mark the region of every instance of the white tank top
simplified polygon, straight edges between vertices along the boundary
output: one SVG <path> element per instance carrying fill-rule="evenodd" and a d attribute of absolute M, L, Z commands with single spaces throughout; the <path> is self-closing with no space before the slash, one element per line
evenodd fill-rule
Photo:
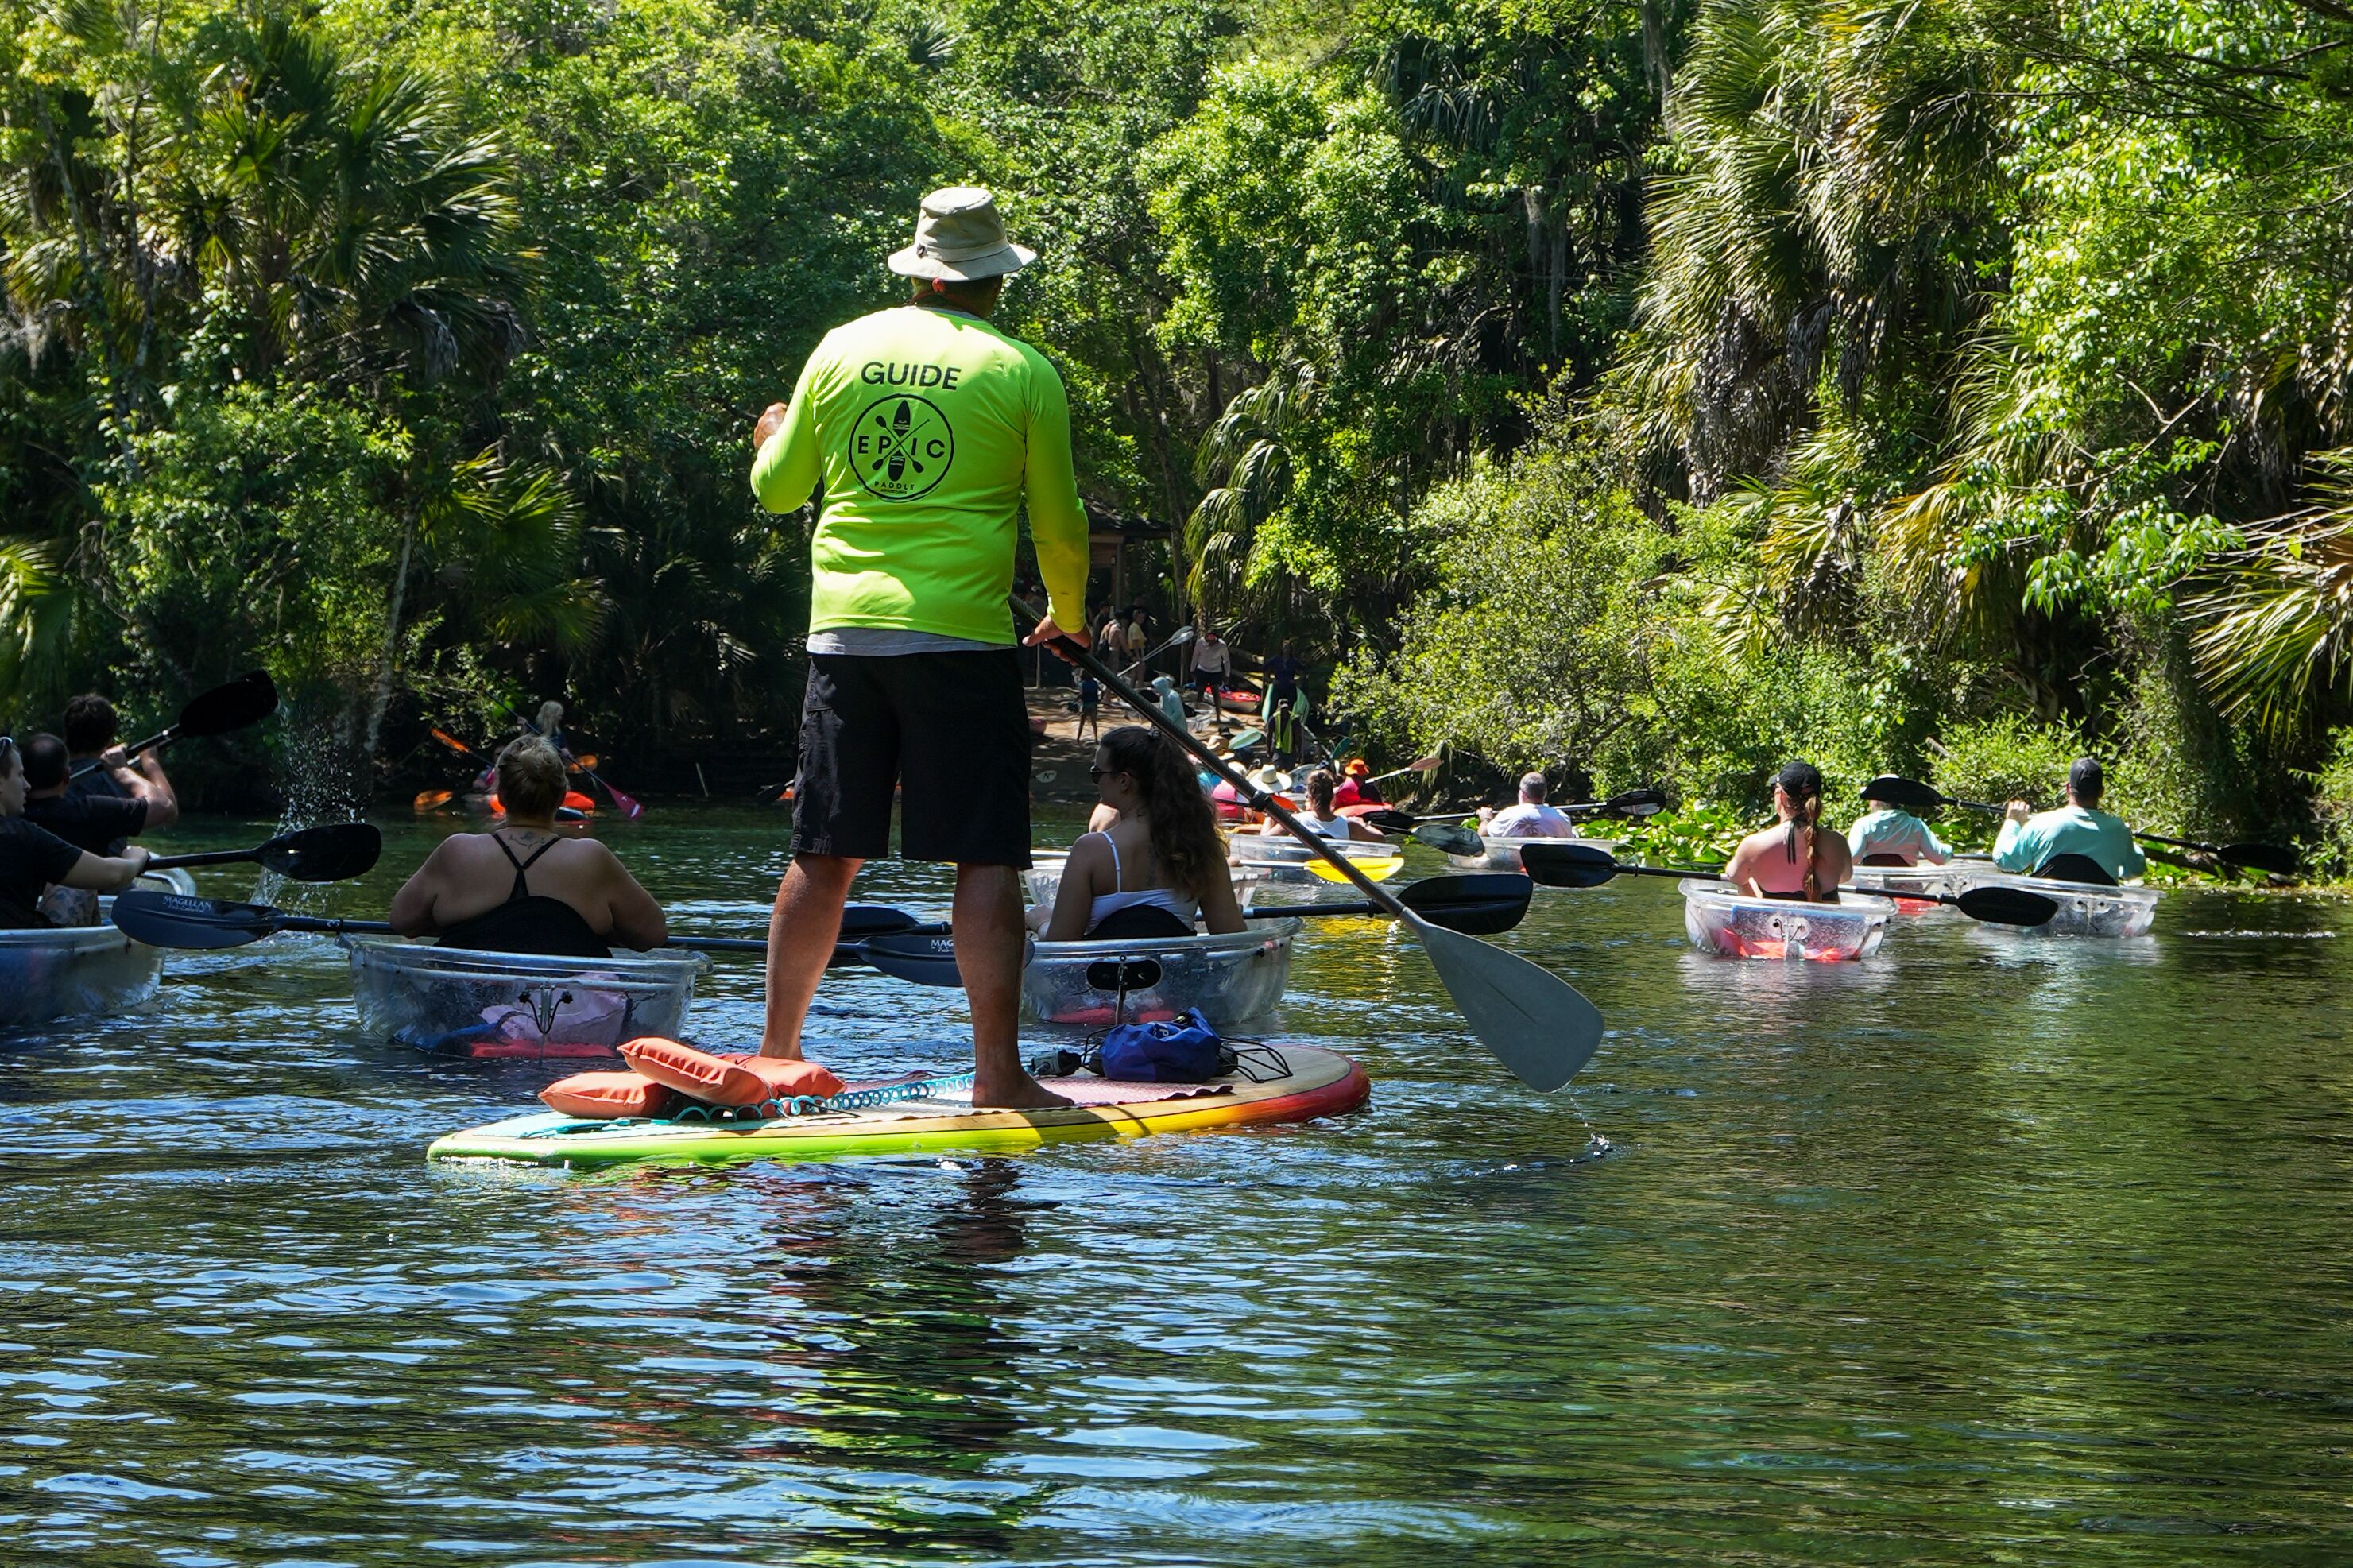
<path fill-rule="evenodd" d="M 1132 907 L 1158 907 L 1167 910 L 1189 925 L 1198 923 L 1199 913 L 1198 902 L 1173 888 L 1164 887 L 1132 892 L 1117 891 L 1092 898 L 1088 924 L 1090 931 L 1114 912 Z M 1124 878 L 1116 844 L 1109 833 L 1098 833 L 1111 852 L 1114 867 L 1114 886 L 1117 890 Z"/>
<path fill-rule="evenodd" d="M 1331 840 L 1347 840 L 1350 836 L 1350 820 L 1344 815 L 1336 815 L 1328 821 L 1320 820 L 1310 810 L 1295 814 L 1297 821 L 1310 832 L 1321 837 Z"/>

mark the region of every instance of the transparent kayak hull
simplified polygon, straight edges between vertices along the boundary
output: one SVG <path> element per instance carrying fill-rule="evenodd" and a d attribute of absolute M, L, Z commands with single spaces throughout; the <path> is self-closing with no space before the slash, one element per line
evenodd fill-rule
<path fill-rule="evenodd" d="M 700 954 L 663 952 L 591 959 L 548 958 L 443 948 L 390 938 L 356 936 L 341 938 L 349 954 L 355 1002 L 363 1028 L 373 1036 L 437 1054 L 483 1059 L 597 1059 L 614 1056 L 619 1044 L 645 1034 L 680 1036 L 696 977 L 707 962 Z"/>
<path fill-rule="evenodd" d="M 1615 857 L 1620 841 L 1577 836 L 1566 839 L 1488 835 L 1482 834 L 1482 853 L 1477 855 L 1448 853 L 1447 858 L 1451 864 L 1462 869 L 1514 872 L 1521 871 L 1521 849 L 1529 842 L 1572 842 L 1597 849 Z"/>
<path fill-rule="evenodd" d="M 1028 898 L 1031 905 L 1050 909 L 1055 902 L 1069 857 L 1067 852 L 1032 852 L 1032 866 L 1023 874 Z M 1239 900 L 1246 903 L 1251 891 L 1264 879 L 1255 871 L 1231 867 L 1230 878 Z"/>
<path fill-rule="evenodd" d="M 1229 841 L 1231 857 L 1240 867 L 1271 885 L 1295 886 L 1314 883 L 1349 886 L 1348 880 L 1326 861 L 1290 835 L 1271 837 L 1252 833 L 1235 833 Z M 1401 848 L 1395 843 L 1335 839 L 1327 842 L 1372 881 L 1384 882 L 1402 869 L 1404 863 Z"/>
<path fill-rule="evenodd" d="M 1935 898 L 1957 893 L 1964 885 L 1959 879 L 1962 873 L 1953 866 L 1921 865 L 1910 866 L 1855 865 L 1850 879 L 1856 887 L 1894 899 L 1898 914 L 1919 914 L 1944 906 L 1934 902 Z"/>
<path fill-rule="evenodd" d="M 60 1020 L 108 1014 L 142 1005 L 153 997 L 160 983 L 164 951 L 132 940 L 105 918 L 112 900 L 97 899 L 100 924 L 0 933 L 0 1030 L 32 1026 Z M 187 872 L 174 869 L 141 876 L 138 886 L 156 891 L 194 894 L 195 883 Z"/>
<path fill-rule="evenodd" d="M 2060 906 L 2052 919 L 2037 927 L 2005 927 L 2040 938 L 2055 936 L 2126 938 L 2147 935 L 2152 927 L 2161 893 L 2150 887 L 2093 885 L 2004 873 L 1980 863 L 1956 867 L 1957 892 L 1983 887 L 2008 887 L 2047 895 Z"/>
<path fill-rule="evenodd" d="M 1237 934 L 1108 941 L 1037 942 L 1023 975 L 1023 1008 L 1026 1018 L 1044 1026 L 1086 1030 L 1102 1029 L 1121 1021 L 1152 1022 L 1198 1006 L 1213 1027 L 1222 1030 L 1261 1017 L 1277 1006 L 1286 986 L 1292 945 L 1302 926 L 1296 918 L 1251 922 Z M 1124 969 L 1127 984 L 1122 1012 L 1121 976 Z"/>
<path fill-rule="evenodd" d="M 1886 900 L 1849 893 L 1836 905 L 1760 898 L 1736 893 L 1726 883 L 1687 878 L 1678 884 L 1684 899 L 1685 930 L 1695 948 L 1723 957 L 1831 962 L 1855 960 L 1871 956 L 1882 943 L 1892 911 Z"/>

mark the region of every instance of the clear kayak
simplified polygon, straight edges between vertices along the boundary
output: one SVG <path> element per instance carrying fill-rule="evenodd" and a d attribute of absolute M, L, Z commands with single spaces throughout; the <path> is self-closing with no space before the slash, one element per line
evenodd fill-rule
<path fill-rule="evenodd" d="M 1686 878 L 1678 884 L 1684 899 L 1685 930 L 1695 948 L 1725 957 L 1831 962 L 1866 959 L 1880 947 L 1892 912 L 1884 898 L 1849 894 L 1837 903 L 1815 903 L 1750 896 L 1720 881 Z"/>
<path fill-rule="evenodd" d="M 1266 1014 L 1279 1002 L 1285 988 L 1293 942 L 1302 927 L 1298 918 L 1249 922 L 1242 932 L 1224 935 L 1075 942 L 1036 942 L 1023 974 L 1023 1014 L 1042 1025 L 1085 1029 L 1104 1028 L 1120 1022 L 1152 1022 L 1174 1017 L 1196 1006 L 1219 1031 Z"/>
<path fill-rule="evenodd" d="M 613 1056 L 621 1043 L 644 1035 L 679 1036 L 698 972 L 708 965 L 701 954 L 669 951 L 593 959 L 536 957 L 439 947 L 384 937 L 349 936 L 340 938 L 349 954 L 354 998 L 363 1029 L 375 1037 L 437 1054 L 489 1059 L 596 1059 Z"/>
<path fill-rule="evenodd" d="M 1266 883 L 1289 885 L 1317 882 L 1348 885 L 1347 879 L 1327 861 L 1291 836 L 1271 837 L 1251 832 L 1237 832 L 1229 840 L 1231 858 L 1240 866 L 1258 874 Z M 1403 868 L 1402 846 L 1391 842 L 1333 839 L 1326 842 L 1374 882 L 1386 881 Z"/>
<path fill-rule="evenodd" d="M 1028 898 L 1031 905 L 1050 909 L 1058 896 L 1060 881 L 1067 864 L 1069 852 L 1063 851 L 1032 852 L 1032 866 L 1023 874 Z M 1251 892 L 1263 879 L 1258 872 L 1237 867 L 1230 870 L 1230 878 L 1239 900 L 1247 903 Z"/>
<path fill-rule="evenodd" d="M 429 1160 L 500 1161 L 584 1170 L 636 1162 L 679 1164 L 802 1160 L 940 1151 L 1005 1154 L 1060 1142 L 1113 1140 L 1164 1133 L 1304 1121 L 1354 1110 L 1369 1097 L 1370 1083 L 1356 1064 L 1335 1053 L 1298 1045 L 1249 1047 L 1235 1072 L 1205 1084 L 1132 1084 L 1087 1077 L 1047 1078 L 1047 1086 L 1078 1102 L 1066 1107 L 1026 1111 L 975 1110 L 967 1079 L 924 1080 L 916 1097 L 894 1098 L 891 1083 L 854 1086 L 809 1114 L 723 1121 L 693 1111 L 670 1118 L 599 1121 L 540 1111 L 448 1135 L 429 1146 Z"/>
<path fill-rule="evenodd" d="M 1853 867 L 1850 879 L 1855 887 L 1894 899 L 1898 914 L 1922 914 L 1943 906 L 1934 901 L 1939 895 L 1950 895 L 1961 890 L 1960 871 L 1953 865 L 1876 865 L 1860 864 Z"/>
<path fill-rule="evenodd" d="M 1447 858 L 1451 864 L 1462 869 L 1514 872 L 1521 870 L 1521 849 L 1530 842 L 1578 843 L 1614 856 L 1619 847 L 1619 841 L 1577 836 L 1567 839 L 1493 835 L 1482 834 L 1482 852 L 1477 855 L 1448 853 Z"/>
<path fill-rule="evenodd" d="M 1980 863 L 1954 867 L 1957 892 L 1983 887 L 2002 887 L 2024 890 L 2048 896 L 2059 905 L 2058 914 L 2042 926 L 2012 928 L 2030 936 L 2064 936 L 2125 938 L 2145 936 L 2152 927 L 2160 894 L 2158 889 L 2137 885 L 2116 886 L 2084 884 L 2005 873 Z"/>
<path fill-rule="evenodd" d="M 164 950 L 134 941 L 107 919 L 111 898 L 97 899 L 99 924 L 0 932 L 0 1030 L 79 1017 L 111 1013 L 142 1005 L 153 998 L 160 983 Z M 136 885 L 155 891 L 194 895 L 195 880 L 185 871 L 174 868 L 141 876 Z"/>

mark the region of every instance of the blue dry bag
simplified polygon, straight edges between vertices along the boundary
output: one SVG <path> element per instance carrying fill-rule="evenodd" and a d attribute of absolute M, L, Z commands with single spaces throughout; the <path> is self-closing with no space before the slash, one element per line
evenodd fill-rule
<path fill-rule="evenodd" d="M 1121 1082 L 1198 1083 L 1213 1080 L 1228 1070 L 1229 1055 L 1220 1039 L 1196 1007 L 1172 1021 L 1121 1024 L 1107 1031 L 1099 1052 L 1099 1070 L 1105 1078 Z"/>

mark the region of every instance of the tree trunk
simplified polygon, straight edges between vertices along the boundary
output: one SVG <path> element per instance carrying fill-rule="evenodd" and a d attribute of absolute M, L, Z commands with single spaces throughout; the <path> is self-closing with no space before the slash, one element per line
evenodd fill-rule
<path fill-rule="evenodd" d="M 409 574 L 417 532 L 413 520 L 404 535 L 400 561 L 391 598 L 383 659 L 375 685 L 364 736 L 364 756 L 372 762 L 377 754 L 382 726 L 396 688 L 398 651 L 406 582 Z"/>

